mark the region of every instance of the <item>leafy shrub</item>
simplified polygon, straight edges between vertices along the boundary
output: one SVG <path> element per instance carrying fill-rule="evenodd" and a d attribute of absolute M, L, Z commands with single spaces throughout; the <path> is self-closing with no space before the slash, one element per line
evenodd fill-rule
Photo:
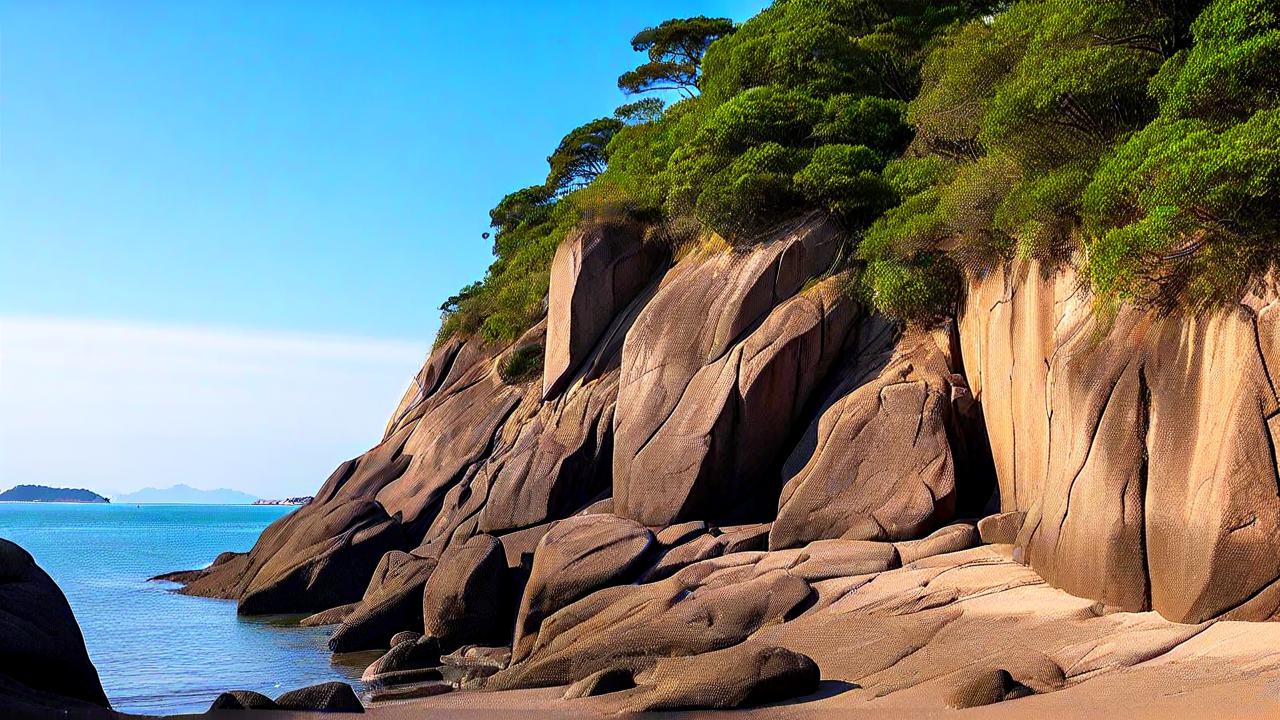
<path fill-rule="evenodd" d="M 499 375 L 504 382 L 512 385 L 530 381 L 540 376 L 543 368 L 544 358 L 544 347 L 540 344 L 530 344 L 514 349 L 508 353 L 499 366 Z"/>

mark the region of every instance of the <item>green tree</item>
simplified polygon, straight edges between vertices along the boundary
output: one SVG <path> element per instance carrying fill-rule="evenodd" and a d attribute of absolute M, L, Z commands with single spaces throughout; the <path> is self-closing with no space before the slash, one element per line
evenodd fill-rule
<path fill-rule="evenodd" d="M 713 41 L 732 33 L 735 27 L 733 22 L 726 18 L 697 17 L 667 20 L 655 27 L 646 28 L 633 37 L 631 43 L 635 52 L 646 52 L 649 61 L 619 77 L 617 86 L 627 94 L 635 94 L 653 91 L 673 90 L 693 98 L 700 86 L 700 66 L 704 54 Z"/>
<path fill-rule="evenodd" d="M 666 104 L 661 98 L 653 97 L 647 97 L 618 107 L 614 113 L 614 118 L 628 125 L 648 123 L 658 120 L 661 116 Z"/>
<path fill-rule="evenodd" d="M 616 118 L 601 118 L 574 129 L 564 137 L 553 153 L 546 159 L 551 167 L 545 184 L 558 196 L 586 185 L 604 172 L 608 164 L 607 147 L 614 136 L 625 124 Z"/>

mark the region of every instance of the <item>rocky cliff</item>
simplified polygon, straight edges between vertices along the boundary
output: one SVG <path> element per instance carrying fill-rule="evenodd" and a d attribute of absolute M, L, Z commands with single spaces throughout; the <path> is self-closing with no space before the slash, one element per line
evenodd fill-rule
<path fill-rule="evenodd" d="M 1102 321 L 1071 272 L 1018 264 L 974 279 L 956 320 L 931 329 L 904 329 L 860 306 L 836 268 L 843 236 L 833 222 L 813 215 L 782 225 L 745 249 L 706 242 L 670 253 L 627 227 L 604 225 L 572 234 L 554 259 L 546 319 L 507 348 L 455 337 L 438 345 L 412 382 L 375 449 L 338 467 L 310 504 L 272 524 L 248 554 L 225 554 L 209 569 L 173 575 L 190 593 L 236 599 L 242 613 L 313 612 L 307 624 L 334 624 L 334 651 L 396 647 L 369 672 L 374 679 L 444 664 L 462 674 L 453 683 L 497 689 L 579 683 L 570 693 L 593 695 L 610 686 L 631 688 L 616 709 L 734 705 L 805 690 L 812 657 L 822 672 L 890 692 L 924 682 L 900 662 L 930 642 L 937 667 L 978 660 L 937 633 L 967 610 L 1009 615 L 999 648 L 1011 658 L 975 692 L 1003 699 L 1065 687 L 1079 670 L 1078 644 L 1115 633 L 1184 642 L 1171 622 L 1272 618 L 1280 605 L 1276 465 L 1272 419 L 1280 406 L 1269 370 L 1276 351 L 1270 300 L 1250 297 L 1237 308 L 1199 317 L 1167 316 L 1128 308 Z M 1028 608 L 1022 589 L 1046 583 L 1085 600 L 1044 592 L 1045 614 L 1074 629 L 1080 607 L 1091 617 L 1152 609 L 1165 617 L 1052 633 L 1032 643 L 1015 626 Z M 865 636 L 868 623 L 899 637 L 894 656 L 851 658 L 814 640 L 835 631 Z M 727 667 L 742 673 L 727 696 L 695 679 Z M 512 357 L 543 356 L 542 377 L 512 378 Z M 1147 658 L 1139 651 L 1106 667 L 1126 668 Z M 943 693 L 961 692 L 967 676 L 954 676 Z M 1031 657 L 1013 647 L 1044 645 Z"/>

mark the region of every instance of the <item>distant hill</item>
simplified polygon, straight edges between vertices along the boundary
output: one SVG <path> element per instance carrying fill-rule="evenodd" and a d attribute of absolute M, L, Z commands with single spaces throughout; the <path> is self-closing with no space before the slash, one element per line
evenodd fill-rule
<path fill-rule="evenodd" d="M 84 489 L 56 488 L 34 485 L 19 485 L 6 491 L 0 493 L 0 502 L 63 502 L 86 503 L 110 503 L 108 499 L 91 491 Z"/>
<path fill-rule="evenodd" d="M 252 504 L 259 499 L 249 494 L 229 489 L 202 490 L 181 484 L 165 488 L 145 488 L 132 493 L 121 494 L 114 497 L 116 503 L 150 504 Z"/>

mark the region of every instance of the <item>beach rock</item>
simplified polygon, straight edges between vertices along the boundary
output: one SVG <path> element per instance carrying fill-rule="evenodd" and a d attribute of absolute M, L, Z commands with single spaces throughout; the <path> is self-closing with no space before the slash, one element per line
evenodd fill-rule
<path fill-rule="evenodd" d="M 767 626 L 781 623 L 811 598 L 810 584 L 783 569 L 757 569 L 756 564 L 764 553 L 739 553 L 693 564 L 665 580 L 639 585 L 618 585 L 594 592 L 547 617 L 510 666 L 483 683 L 487 690 L 571 684 L 601 670 L 626 668 L 637 674 L 651 667 L 656 658 L 699 654 L 735 645 Z"/>
<path fill-rule="evenodd" d="M 720 533 L 718 540 L 723 549 L 723 554 L 763 550 L 767 548 L 768 540 L 771 530 L 771 523 L 759 523 L 755 524 L 736 526 L 725 526 L 718 529 Z"/>
<path fill-rule="evenodd" d="M 674 547 L 706 533 L 710 529 L 705 521 L 695 520 L 668 526 L 659 530 L 655 534 L 656 541 L 660 544 L 669 547 Z"/>
<path fill-rule="evenodd" d="M 810 694 L 817 691 L 820 680 L 819 668 L 809 657 L 784 648 L 768 646 L 749 641 L 736 646 L 696 656 L 659 659 L 636 692 L 627 698 L 623 707 L 626 712 L 641 712 L 684 709 L 726 709 L 758 705 Z"/>
<path fill-rule="evenodd" d="M 996 669 L 979 673 L 955 691 L 948 700 L 949 707 L 961 709 L 983 706 L 1028 696 L 1034 694 L 1033 690 L 1015 680 L 1007 670 Z"/>
<path fill-rule="evenodd" d="M 96 670 L 89 658 L 79 626 L 65 597 L 57 586 L 24 549 L 9 541 L 0 539 L 0 714 L 33 711 L 37 708 L 110 708 Z"/>
<path fill-rule="evenodd" d="M 556 611 L 600 588 L 614 584 L 618 579 L 632 573 L 655 541 L 652 532 L 636 522 L 615 516 L 602 514 L 570 517 L 555 524 L 540 542 L 534 556 L 531 574 L 524 591 L 517 615 L 513 657 L 519 659 L 527 655 L 544 619 Z"/>
<path fill-rule="evenodd" d="M 977 522 L 977 529 L 982 542 L 988 544 L 1011 544 L 1015 542 L 1024 522 L 1026 513 L 1019 511 L 990 514 Z"/>
<path fill-rule="evenodd" d="M 422 638 L 424 634 L 414 631 L 403 631 L 393 635 L 390 641 L 390 646 L 393 647 L 405 642 L 415 642 Z"/>
<path fill-rule="evenodd" d="M 224 710 L 274 710 L 280 707 L 269 697 L 253 691 L 241 690 L 222 692 L 209 707 L 209 712 Z"/>
<path fill-rule="evenodd" d="M 953 516 L 956 504 L 956 467 L 949 430 L 954 377 L 946 335 L 917 332 L 903 337 L 884 319 L 869 319 L 861 324 L 836 385 L 782 469 L 786 479 L 769 539 L 770 549 L 797 547 L 811 541 L 834 538 L 896 541 L 914 539 Z"/>
<path fill-rule="evenodd" d="M 502 544 L 492 536 L 482 534 L 473 537 L 462 543 L 453 543 L 442 555 L 438 566 L 425 585 L 423 600 L 423 632 L 437 639 L 442 649 L 451 650 L 465 643 L 484 644 L 510 641 L 511 616 L 509 608 L 515 604 L 509 599 L 508 570 Z"/>
<path fill-rule="evenodd" d="M 433 669 L 440 664 L 440 645 L 434 637 L 420 636 L 412 639 L 407 638 L 393 644 L 389 651 L 367 667 L 361 678 L 363 682 L 384 685 L 394 684 L 393 680 L 403 678 L 406 671 L 415 671 L 429 668 Z"/>
<path fill-rule="evenodd" d="M 719 556 L 724 554 L 725 543 L 717 536 L 710 533 L 705 533 L 665 552 L 640 578 L 640 582 L 652 582 L 666 578 L 683 568 L 696 562 Z"/>
<path fill-rule="evenodd" d="M 571 233 L 559 246 L 552 262 L 548 303 L 546 345 L 542 384 L 544 399 L 557 395 L 568 383 L 614 320 L 634 298 L 652 282 L 668 253 L 656 243 L 643 243 L 642 228 L 634 224 L 609 223 L 595 225 Z"/>
<path fill-rule="evenodd" d="M 574 683 L 567 688 L 563 696 L 564 700 L 569 700 L 587 697 L 593 697 L 631 689 L 636 687 L 631 671 L 625 668 L 614 668 L 594 673 Z"/>
<path fill-rule="evenodd" d="M 788 433 L 776 431 L 795 422 L 835 357 L 856 314 L 851 300 L 839 288 L 840 280 L 834 277 L 802 292 L 806 282 L 827 270 L 840 242 L 840 232 L 833 222 L 813 216 L 785 225 L 744 252 L 691 253 L 677 263 L 639 313 L 624 342 L 614 426 L 613 483 L 614 513 L 654 527 L 689 520 L 740 522 L 772 517 L 779 484 L 775 475 Z"/>
<path fill-rule="evenodd" d="M 275 699 L 276 704 L 283 710 L 344 713 L 364 713 L 364 707 L 350 685 L 340 682 L 328 682 L 284 693 Z"/>
<path fill-rule="evenodd" d="M 436 559 L 393 550 L 386 554 L 380 563 L 363 598 L 357 608 L 346 617 L 329 638 L 329 647 L 334 652 L 348 652 L 389 647 L 391 638 L 402 630 L 422 631 L 423 591 L 427 580 L 437 566 Z"/>

